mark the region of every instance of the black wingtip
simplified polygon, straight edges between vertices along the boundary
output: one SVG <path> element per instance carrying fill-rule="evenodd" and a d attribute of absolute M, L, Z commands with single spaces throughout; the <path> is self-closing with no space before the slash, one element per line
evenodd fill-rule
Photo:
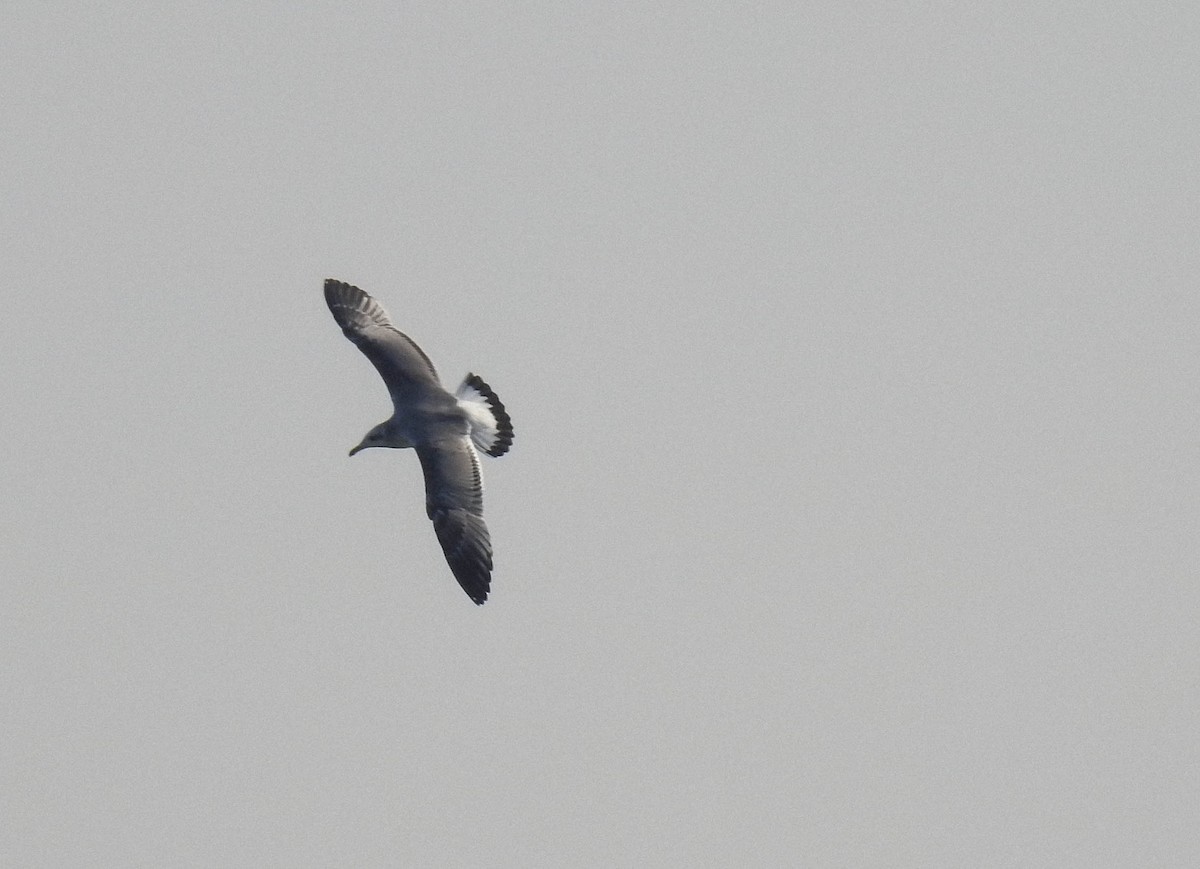
<path fill-rule="evenodd" d="M 490 577 L 485 582 L 481 591 L 478 585 L 478 581 L 475 577 L 466 581 L 462 578 L 455 576 L 463 590 L 468 596 L 477 606 L 481 606 L 487 601 L 490 588 Z M 470 589 L 468 585 L 472 586 Z"/>
<path fill-rule="evenodd" d="M 463 590 L 474 603 L 481 605 L 487 600 L 490 589 L 493 566 L 490 539 L 485 525 L 479 515 L 460 508 L 443 508 L 435 506 L 427 510 L 453 576 Z"/>
<path fill-rule="evenodd" d="M 329 278 L 324 281 L 324 294 L 328 307 L 341 324 L 342 317 L 339 307 L 352 307 L 354 302 L 364 294 L 359 289 L 336 279 Z"/>
<path fill-rule="evenodd" d="M 356 286 L 336 279 L 329 278 L 324 281 L 323 289 L 326 299 L 331 305 L 337 301 L 357 301 L 365 296 L 369 298 L 368 294 Z"/>
<path fill-rule="evenodd" d="M 490 557 L 483 563 L 457 560 L 450 562 L 451 571 L 460 586 L 474 604 L 481 607 L 488 599 L 491 581 L 491 568 Z"/>

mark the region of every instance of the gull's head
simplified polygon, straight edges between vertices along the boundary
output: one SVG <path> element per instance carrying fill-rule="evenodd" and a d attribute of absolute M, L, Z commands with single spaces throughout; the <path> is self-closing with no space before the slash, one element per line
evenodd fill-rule
<path fill-rule="evenodd" d="M 349 451 L 349 456 L 353 456 L 362 450 L 372 447 L 386 447 L 392 445 L 385 431 L 386 423 L 381 423 L 370 430 L 364 437 L 361 442 Z"/>

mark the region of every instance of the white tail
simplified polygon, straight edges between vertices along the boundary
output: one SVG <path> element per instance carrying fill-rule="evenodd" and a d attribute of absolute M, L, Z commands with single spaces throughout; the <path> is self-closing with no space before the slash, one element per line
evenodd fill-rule
<path fill-rule="evenodd" d="M 510 418 L 495 392 L 477 375 L 470 372 L 456 391 L 459 406 L 467 413 L 471 427 L 471 438 L 476 447 L 490 456 L 497 457 L 507 452 L 513 441 L 513 430 Z"/>

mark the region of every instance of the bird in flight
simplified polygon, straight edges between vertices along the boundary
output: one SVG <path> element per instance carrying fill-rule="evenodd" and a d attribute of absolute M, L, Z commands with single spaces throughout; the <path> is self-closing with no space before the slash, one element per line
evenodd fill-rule
<path fill-rule="evenodd" d="M 339 327 L 381 373 L 395 408 L 391 418 L 373 427 L 349 453 L 350 457 L 368 447 L 415 448 L 424 473 L 427 511 L 453 575 L 471 600 L 480 605 L 488 598 L 493 561 L 490 537 L 482 515 L 482 479 L 478 450 L 496 458 L 508 451 L 514 436 L 510 418 L 498 397 L 480 377 L 469 373 L 453 395 L 442 386 L 432 362 L 414 341 L 394 327 L 381 305 L 362 289 L 330 278 L 324 285 L 325 299 Z"/>

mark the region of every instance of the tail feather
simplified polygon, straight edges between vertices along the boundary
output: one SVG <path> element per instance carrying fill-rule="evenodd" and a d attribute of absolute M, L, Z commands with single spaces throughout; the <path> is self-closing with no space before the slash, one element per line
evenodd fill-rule
<path fill-rule="evenodd" d="M 455 393 L 459 404 L 468 415 L 471 425 L 471 438 L 476 447 L 490 456 L 498 457 L 507 452 L 513 441 L 513 430 L 510 418 L 495 392 L 477 375 L 469 373 Z"/>

